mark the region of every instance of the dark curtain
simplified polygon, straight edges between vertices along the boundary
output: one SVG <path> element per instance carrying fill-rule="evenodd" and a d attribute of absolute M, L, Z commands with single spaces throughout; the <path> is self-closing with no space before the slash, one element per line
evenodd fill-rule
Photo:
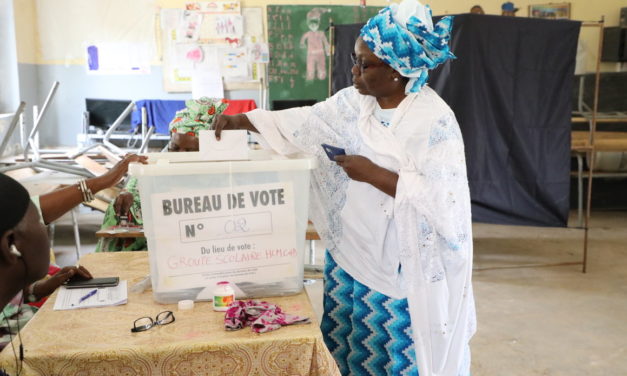
<path fill-rule="evenodd" d="M 454 110 L 464 137 L 474 221 L 503 224 L 546 226 L 566 226 L 569 208 L 570 140 L 573 80 L 577 44 L 580 22 L 465 14 L 455 17 L 450 47 L 458 59 L 448 62 L 432 72 L 429 83 Z M 350 68 L 335 65 L 333 75 L 346 75 Z M 335 45 L 336 51 L 346 50 L 347 46 Z M 342 31 L 339 27 L 336 32 L 336 42 L 343 40 L 337 34 Z"/>

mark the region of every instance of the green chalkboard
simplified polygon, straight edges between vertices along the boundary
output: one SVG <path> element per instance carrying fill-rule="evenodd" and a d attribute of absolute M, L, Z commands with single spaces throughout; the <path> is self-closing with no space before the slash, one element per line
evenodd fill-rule
<path fill-rule="evenodd" d="M 382 8 L 377 7 L 309 5 L 267 5 L 268 39 L 271 57 L 268 67 L 270 104 L 274 109 L 273 102 L 279 100 L 312 100 L 321 101 L 328 97 L 330 37 L 329 32 L 329 26 L 332 21 L 334 25 L 365 22 Z M 349 53 L 353 51 L 335 51 L 335 53 Z"/>

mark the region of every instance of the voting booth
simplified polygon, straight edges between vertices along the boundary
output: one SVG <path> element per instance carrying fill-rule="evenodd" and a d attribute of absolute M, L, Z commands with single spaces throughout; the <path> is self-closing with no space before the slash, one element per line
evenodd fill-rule
<path fill-rule="evenodd" d="M 182 299 L 210 300 L 217 281 L 229 281 L 235 290 L 237 298 L 252 298 L 295 294 L 303 290 L 303 269 L 305 246 L 305 235 L 308 219 L 310 170 L 316 167 L 316 159 L 305 155 L 286 157 L 264 150 L 250 150 L 249 160 L 212 162 L 203 161 L 199 152 L 149 154 L 149 165 L 132 164 L 129 173 L 138 179 L 145 233 L 148 243 L 152 285 L 155 300 L 161 303 L 174 303 Z"/>

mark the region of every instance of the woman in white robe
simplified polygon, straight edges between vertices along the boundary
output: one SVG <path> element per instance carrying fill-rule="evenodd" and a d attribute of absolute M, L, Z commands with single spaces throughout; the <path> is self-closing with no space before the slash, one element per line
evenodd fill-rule
<path fill-rule="evenodd" d="M 257 133 L 261 143 L 283 154 L 305 152 L 317 156 L 320 167 L 312 173 L 310 216 L 328 249 L 325 268 L 324 313 L 321 328 L 327 345 L 333 354 L 343 375 L 470 375 L 469 341 L 475 331 L 475 312 L 471 281 L 472 265 L 472 242 L 470 201 L 462 136 L 453 112 L 433 90 L 426 85 L 427 70 L 452 57 L 447 45 L 451 19 L 446 18 L 434 26 L 431 22 L 431 11 L 414 0 L 406 0 L 384 9 L 364 26 L 354 50 L 353 86 L 314 106 L 277 111 L 256 110 L 243 115 L 220 116 L 215 123 L 217 138 L 223 129 L 245 129 Z M 330 161 L 321 147 L 322 143 L 344 148 L 347 154 Z M 411 37 L 411 43 L 393 44 Z"/>

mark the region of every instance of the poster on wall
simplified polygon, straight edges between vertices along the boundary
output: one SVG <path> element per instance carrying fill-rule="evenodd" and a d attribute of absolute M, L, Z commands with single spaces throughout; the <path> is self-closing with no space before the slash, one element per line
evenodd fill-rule
<path fill-rule="evenodd" d="M 249 37 L 246 41 L 248 57 L 250 61 L 257 63 L 269 63 L 269 48 L 268 44 L 257 40 L 255 37 Z"/>
<path fill-rule="evenodd" d="M 246 48 L 240 48 L 224 49 L 222 52 L 222 59 L 221 63 L 222 73 L 225 78 L 239 78 L 246 79 L 250 78 L 249 71 L 248 57 Z"/>
<path fill-rule="evenodd" d="M 564 3 L 554 3 L 534 5 L 529 5 L 529 17 L 535 18 L 552 19 L 570 19 L 570 3 L 566 2 Z"/>
<path fill-rule="evenodd" d="M 233 40 L 237 39 L 237 45 L 243 36 L 243 19 L 241 15 L 229 14 L 223 15 L 216 15 L 212 17 L 205 17 L 205 22 L 203 22 L 201 32 L 203 36 L 202 43 L 210 43 L 231 44 Z"/>
<path fill-rule="evenodd" d="M 153 51 L 149 44 L 143 43 L 97 43 L 89 44 L 86 48 L 86 66 L 88 74 L 116 75 L 135 74 L 150 74 L 151 68 L 150 64 Z"/>
<path fill-rule="evenodd" d="M 220 13 L 235 13 L 239 14 L 241 10 L 239 1 L 199 1 L 195 2 L 188 2 L 184 5 L 186 10 L 190 10 L 202 12 L 207 14 Z"/>
<path fill-rule="evenodd" d="M 197 12 L 188 11 L 184 11 L 182 15 L 182 19 L 179 25 L 179 29 L 177 35 L 177 42 L 198 41 L 201 31 L 201 27 L 203 23 L 203 17 L 201 13 Z"/>
<path fill-rule="evenodd" d="M 169 92 L 190 92 L 193 87 L 193 74 L 197 77 L 197 83 L 205 82 L 201 85 L 207 87 L 209 80 L 214 88 L 218 87 L 214 73 L 219 71 L 226 85 L 257 83 L 264 74 L 263 64 L 269 60 L 267 45 L 263 44 L 262 8 L 241 8 L 239 1 L 198 1 L 186 3 L 185 9 L 162 9 L 161 14 L 161 29 L 163 53 L 163 78 L 165 90 Z M 217 56 L 216 59 L 208 59 L 207 56 Z M 204 79 L 210 77 L 206 72 L 211 72 L 211 80 Z"/>
<path fill-rule="evenodd" d="M 217 48 L 206 46 L 202 52 L 204 64 L 196 64 L 191 74 L 192 90 L 192 98 L 197 99 L 202 97 L 219 98 L 223 98 L 224 96 L 223 80 L 218 60 L 219 52 Z"/>
<path fill-rule="evenodd" d="M 151 248 L 156 254 L 158 272 L 157 289 L 162 292 L 210 286 L 221 280 L 227 280 L 236 284 L 241 283 L 268 284 L 299 276 L 295 231 L 294 194 L 292 184 L 288 182 L 252 185 L 232 188 L 184 191 L 154 194 L 150 197 L 155 228 L 155 247 Z"/>
<path fill-rule="evenodd" d="M 248 56 L 248 51 L 245 47 L 236 48 L 232 48 L 224 46 L 188 44 L 176 44 L 172 53 L 169 68 L 170 80 L 177 83 L 191 83 L 192 76 L 193 72 L 202 71 L 219 71 L 224 78 L 234 80 L 250 80 L 252 76 L 250 69 L 250 60 Z"/>
<path fill-rule="evenodd" d="M 241 10 L 239 1 L 205 1 L 201 2 L 187 2 L 183 13 L 186 17 L 202 21 L 195 24 L 197 27 L 193 30 L 198 34 L 196 40 L 204 44 L 231 44 L 233 40 L 237 39 L 238 45 L 243 35 L 243 28 L 244 22 L 241 14 Z M 186 23 L 185 19 L 182 24 L 184 27 Z"/>

